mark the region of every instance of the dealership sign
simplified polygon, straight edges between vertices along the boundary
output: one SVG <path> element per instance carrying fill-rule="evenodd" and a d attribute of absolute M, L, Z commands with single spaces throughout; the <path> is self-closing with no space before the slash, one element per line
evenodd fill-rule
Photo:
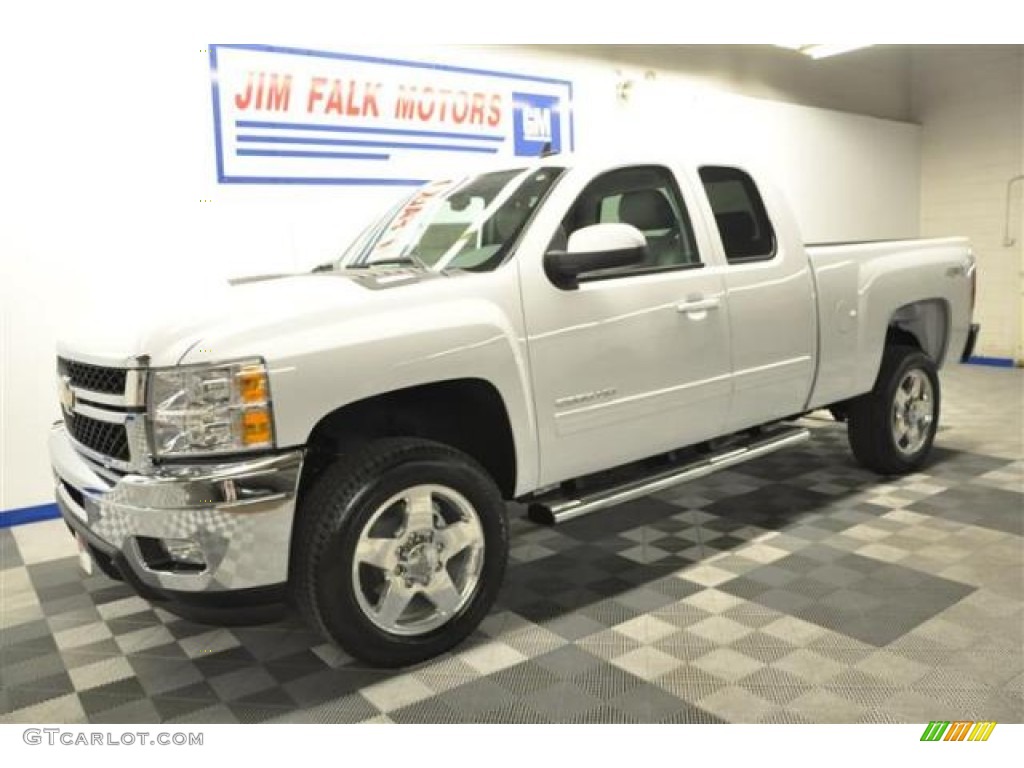
<path fill-rule="evenodd" d="M 220 183 L 413 184 L 502 159 L 536 157 L 548 147 L 555 152 L 573 150 L 572 83 L 558 79 L 424 62 L 260 45 L 210 45 L 217 172 Z"/>

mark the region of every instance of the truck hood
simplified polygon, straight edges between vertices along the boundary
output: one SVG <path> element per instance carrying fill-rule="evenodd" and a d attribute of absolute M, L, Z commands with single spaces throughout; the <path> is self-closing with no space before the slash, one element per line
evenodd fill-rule
<path fill-rule="evenodd" d="M 238 355 L 247 341 L 298 326 L 315 327 L 316 323 L 354 312 L 392 293 L 390 289 L 443 278 L 423 271 L 390 269 L 361 272 L 328 272 L 312 274 L 262 276 L 203 285 L 167 286 L 154 290 L 152 286 L 120 296 L 116 303 L 85 315 L 57 342 L 60 355 L 100 365 L 121 366 L 142 362 L 157 367 L 187 362 L 186 357 L 198 359 L 228 359 Z"/>

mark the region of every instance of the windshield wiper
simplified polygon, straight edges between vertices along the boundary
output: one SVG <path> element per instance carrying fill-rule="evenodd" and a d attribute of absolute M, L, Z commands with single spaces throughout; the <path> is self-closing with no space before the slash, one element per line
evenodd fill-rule
<path fill-rule="evenodd" d="M 322 264 L 318 265 L 312 269 L 311 273 L 319 273 L 333 271 L 335 270 L 336 266 L 335 262 L 327 262 Z"/>
<path fill-rule="evenodd" d="M 362 268 L 368 268 L 376 266 L 411 265 L 430 272 L 430 268 L 415 252 L 410 252 L 401 256 L 378 259 L 357 264 L 350 265 L 351 267 Z"/>

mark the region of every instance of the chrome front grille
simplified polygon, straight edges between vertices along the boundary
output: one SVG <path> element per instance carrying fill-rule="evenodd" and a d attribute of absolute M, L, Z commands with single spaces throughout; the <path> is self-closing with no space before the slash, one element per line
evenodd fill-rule
<path fill-rule="evenodd" d="M 70 434 L 79 444 L 99 454 L 124 462 L 131 462 L 128 434 L 125 425 L 94 419 L 78 413 L 65 411 L 64 420 Z"/>
<path fill-rule="evenodd" d="M 60 357 L 57 364 L 62 410 L 66 428 L 82 455 L 106 471 L 122 472 L 143 470 L 150 462 L 145 426 L 144 387 L 145 369 L 109 367 L 82 362 Z"/>
<path fill-rule="evenodd" d="M 94 392 L 113 395 L 125 395 L 127 371 L 123 369 L 98 366 L 58 357 L 58 370 L 59 374 L 68 378 L 70 384 L 74 387 Z"/>

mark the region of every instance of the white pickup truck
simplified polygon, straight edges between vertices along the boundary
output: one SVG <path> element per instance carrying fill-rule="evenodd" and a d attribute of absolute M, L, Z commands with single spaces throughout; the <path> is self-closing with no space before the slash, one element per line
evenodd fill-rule
<path fill-rule="evenodd" d="M 389 667 L 414 663 L 454 647 L 484 618 L 500 589 L 507 557 L 506 499 L 527 503 L 531 518 L 550 524 L 591 512 L 796 444 L 810 436 L 795 417 L 824 408 L 848 424 L 850 446 L 860 463 L 885 475 L 910 471 L 925 463 L 936 433 L 940 402 L 937 368 L 971 354 L 975 259 L 961 238 L 805 246 L 783 198 L 763 180 L 734 165 L 643 159 L 625 164 L 555 156 L 520 167 L 425 185 L 365 230 L 338 261 L 303 274 L 235 280 L 188 316 L 170 296 L 147 326 L 114 314 L 108 325 L 60 342 L 57 359 L 63 417 L 52 429 L 50 448 L 59 505 L 83 552 L 83 564 L 129 582 L 140 594 L 185 615 L 218 622 L 267 618 L 294 603 L 314 626 L 364 660 Z"/>

